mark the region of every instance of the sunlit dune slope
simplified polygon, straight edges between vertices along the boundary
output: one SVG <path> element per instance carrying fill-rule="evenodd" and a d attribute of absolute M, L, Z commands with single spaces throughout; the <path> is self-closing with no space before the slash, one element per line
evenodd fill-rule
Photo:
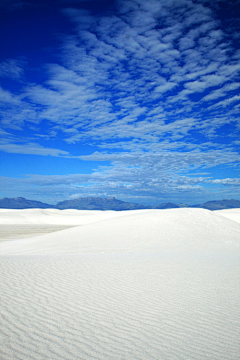
<path fill-rule="evenodd" d="M 34 238 L 7 243 L 3 242 L 0 246 L 1 254 L 80 254 L 84 252 L 137 252 L 146 251 L 177 250 L 182 251 L 185 249 L 221 247 L 231 243 L 239 246 L 240 240 L 240 224 L 226 218 L 204 209 L 187 209 L 156 210 L 128 211 L 119 213 L 113 212 L 110 219 L 108 213 L 102 213 L 103 217 L 101 221 L 96 221 L 96 214 L 93 223 L 41 236 Z"/>

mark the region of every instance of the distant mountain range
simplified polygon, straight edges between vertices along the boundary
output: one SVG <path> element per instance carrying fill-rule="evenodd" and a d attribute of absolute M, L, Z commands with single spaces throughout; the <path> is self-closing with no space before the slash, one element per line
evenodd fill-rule
<path fill-rule="evenodd" d="M 68 209 L 89 210 L 129 210 L 142 209 L 147 208 L 146 206 L 134 203 L 126 202 L 117 199 L 113 197 L 108 198 L 92 197 L 83 197 L 85 198 L 80 198 L 71 200 L 67 200 L 60 202 L 58 202 L 55 206 L 55 208 L 60 209 Z"/>
<path fill-rule="evenodd" d="M 28 200 L 22 197 L 18 197 L 16 198 L 6 198 L 0 199 L 0 208 L 13 209 L 19 209 L 38 208 L 44 209 L 47 208 L 54 208 L 54 206 L 46 203 L 43 203 L 39 201 L 32 200 Z"/>
<path fill-rule="evenodd" d="M 238 200 L 232 200 L 234 199 L 228 200 L 224 199 L 224 200 L 213 201 L 209 201 L 200 205 L 195 205 L 190 207 L 204 208 L 210 210 L 218 210 L 236 208 L 240 208 L 240 201 Z"/>
<path fill-rule="evenodd" d="M 194 205 L 189 206 L 185 204 L 176 204 L 169 202 L 153 206 L 147 206 L 135 203 L 126 202 L 119 200 L 114 197 L 107 198 L 93 197 L 84 197 L 76 199 L 59 202 L 55 205 L 52 205 L 38 201 L 32 200 L 28 200 L 22 197 L 15 198 L 6 198 L 0 199 L 0 208 L 11 209 L 18 209 L 39 208 L 44 209 L 49 208 L 62 209 L 95 210 L 115 210 L 119 211 L 124 210 L 149 209 L 166 209 L 187 207 L 196 208 L 204 208 L 210 210 L 220 210 L 225 209 L 240 208 L 240 200 L 225 200 L 209 201 L 202 204 Z"/>

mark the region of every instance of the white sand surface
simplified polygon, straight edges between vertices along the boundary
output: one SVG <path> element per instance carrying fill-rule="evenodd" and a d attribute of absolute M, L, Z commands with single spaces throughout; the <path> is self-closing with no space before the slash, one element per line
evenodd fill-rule
<path fill-rule="evenodd" d="M 16 239 L 20 239 L 37 236 L 53 232 L 64 230 L 69 228 L 73 226 L 70 226 L 53 225 L 45 224 L 47 225 L 41 224 L 25 224 L 21 225 L 19 224 L 9 225 L 0 224 L 0 241 L 12 240 Z"/>
<path fill-rule="evenodd" d="M 114 217 L 119 213 L 114 211 L 97 211 L 77 210 L 71 209 L 67 210 L 49 209 L 25 209 L 21 210 L 9 209 L 0 209 L 0 224 L 15 224 L 24 225 L 35 224 L 53 225 L 68 226 L 83 225 L 94 222 Z"/>
<path fill-rule="evenodd" d="M 240 358 L 239 334 L 240 330 L 240 224 L 218 213 L 202 209 L 173 209 L 169 210 L 150 210 L 115 212 L 82 212 L 83 216 L 76 227 L 27 239 L 0 242 L 1 266 L 1 339 L 0 359 L 46 360 L 133 359 L 236 360 Z M 53 209 L 49 217 L 58 217 Z M 34 210 L 29 211 L 29 218 L 34 217 Z M 80 213 L 71 216 L 81 217 Z"/>
<path fill-rule="evenodd" d="M 88 224 L 116 216 L 117 213 L 113 211 L 82 211 L 76 210 L 38 209 L 25 209 L 21 210 L 9 209 L 0 209 L 0 241 L 2 241 L 25 238 L 42 235 L 48 233 L 59 231 L 76 226 Z"/>
<path fill-rule="evenodd" d="M 230 209 L 214 211 L 214 213 L 220 215 L 237 222 L 240 223 L 240 209 L 236 208 L 237 209 Z"/>

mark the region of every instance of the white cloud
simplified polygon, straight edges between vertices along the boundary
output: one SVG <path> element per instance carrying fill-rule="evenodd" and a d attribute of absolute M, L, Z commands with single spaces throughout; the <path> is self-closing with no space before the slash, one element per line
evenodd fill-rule
<path fill-rule="evenodd" d="M 160 188 L 164 192 L 181 190 L 190 191 L 206 181 L 197 177 L 195 184 L 180 174 L 192 168 L 217 166 L 221 164 L 231 164 L 238 159 L 234 149 L 236 136 L 229 140 L 229 144 L 223 144 L 218 130 L 231 123 L 237 134 L 237 129 L 235 124 L 237 115 L 235 105 L 240 98 L 236 93 L 239 87 L 238 76 L 240 67 L 237 61 L 238 55 L 224 33 L 210 8 L 201 3 L 185 0 L 180 2 L 163 0 L 144 1 L 142 0 L 122 1 L 114 3 L 118 8 L 117 13 L 110 13 L 100 17 L 93 17 L 90 12 L 73 9 L 65 9 L 64 13 L 73 21 L 75 28 L 75 35 L 67 36 L 63 39 L 61 64 L 50 64 L 45 66 L 47 79 L 44 83 L 31 83 L 23 87 L 19 95 L 5 89 L 0 90 L 4 104 L 1 115 L 3 120 L 2 125 L 5 132 L 25 130 L 27 136 L 21 143 L 14 139 L 3 145 L 2 150 L 16 153 L 46 155 L 75 158 L 66 151 L 37 144 L 40 136 L 42 140 L 63 140 L 69 144 L 93 144 L 99 147 L 101 152 L 79 158 L 86 161 L 110 161 L 112 165 L 106 168 L 100 167 L 92 176 L 76 178 L 72 177 L 74 185 L 87 179 L 90 191 L 104 192 L 104 186 L 113 190 L 112 183 L 116 184 L 124 196 L 128 196 L 126 184 L 131 187 L 132 196 L 148 193 L 155 196 Z M 19 63 L 11 60 L 0 65 L 0 73 L 4 71 L 14 78 L 19 80 L 23 73 Z M 46 129 L 41 133 L 40 128 L 46 125 Z M 78 191 L 74 187 L 68 194 Z"/>
<path fill-rule="evenodd" d="M 52 156 L 57 157 L 62 156 L 67 157 L 71 157 L 68 152 L 62 150 L 44 147 L 36 143 L 31 143 L 19 144 L 8 142 L 9 143 L 0 144 L 0 151 L 3 151 L 8 153 L 23 154 L 39 155 L 44 156 Z"/>
<path fill-rule="evenodd" d="M 165 84 L 157 86 L 154 90 L 156 91 L 154 92 L 160 93 L 164 93 L 172 89 L 176 86 L 177 86 L 177 84 L 172 82 L 165 82 Z"/>
<path fill-rule="evenodd" d="M 228 178 L 224 179 L 220 179 L 208 180 L 207 182 L 214 184 L 220 184 L 226 186 L 240 186 L 240 179 L 238 178 Z"/>
<path fill-rule="evenodd" d="M 42 197 L 50 192 L 55 202 L 69 197 L 86 196 L 115 196 L 122 199 L 136 198 L 138 203 L 140 197 L 144 203 L 152 203 L 163 202 L 163 198 L 180 202 L 187 196 L 189 202 L 198 203 L 197 199 L 208 195 L 204 184 L 210 184 L 213 186 L 223 186 L 226 190 L 225 194 L 228 195 L 231 188 L 237 189 L 240 184 L 238 179 L 229 178 L 225 179 L 211 179 L 208 174 L 202 173 L 200 177 L 197 173 L 190 176 L 185 175 L 191 168 L 191 172 L 199 167 L 206 168 L 211 168 L 216 165 L 225 163 L 236 162 L 238 157 L 237 154 L 229 152 L 227 154 L 223 151 L 209 151 L 205 153 L 197 151 L 190 153 L 182 153 L 178 152 L 175 154 L 169 151 L 163 151 L 155 154 L 138 152 L 125 154 L 108 154 L 98 153 L 88 156 L 82 156 L 81 159 L 85 161 L 111 161 L 113 165 L 100 167 L 91 174 L 87 174 L 56 176 L 51 176 L 29 175 L 28 177 L 19 179 L 2 178 L 1 183 L 10 191 L 15 188 L 22 190 L 21 194 L 30 196 L 32 192 Z M 222 192 L 216 188 L 214 194 Z"/>
<path fill-rule="evenodd" d="M 197 5 L 190 1 L 184 1 L 177 7 L 170 2 L 164 1 L 155 1 L 147 5 L 142 1 L 122 2 L 118 4 L 120 6 L 118 15 L 111 15 L 99 18 L 93 17 L 89 12 L 73 9 L 63 10 L 76 24 L 77 36 L 67 37 L 63 49 L 63 55 L 64 65 L 53 64 L 48 67 L 49 79 L 44 85 L 31 85 L 25 90 L 21 99 L 27 105 L 28 111 L 37 113 L 33 118 L 36 123 L 46 118 L 64 134 L 74 133 L 75 142 L 83 136 L 91 136 L 96 126 L 100 126 L 99 134 L 104 134 L 104 127 L 107 123 L 106 134 L 112 135 L 108 131 L 111 121 L 114 129 L 121 128 L 121 119 L 129 119 L 134 120 L 134 115 L 130 109 L 134 107 L 146 109 L 143 115 L 151 122 L 158 119 L 157 114 L 153 116 L 155 107 L 154 103 L 158 98 L 163 109 L 165 118 L 179 119 L 180 113 L 191 111 L 193 106 L 190 96 L 199 93 L 221 86 L 232 79 L 238 65 L 225 65 L 217 58 L 209 59 L 209 53 L 216 48 L 211 39 L 219 41 L 223 38 L 223 32 L 217 28 L 218 24 L 213 20 L 211 10 L 201 5 Z M 196 43 L 200 38 L 208 42 L 207 50 L 196 46 L 188 51 L 182 51 L 181 46 L 173 42 L 178 39 L 180 45 L 184 38 L 180 36 L 183 32 Z M 175 116 L 168 106 L 172 103 L 181 102 L 182 109 L 175 108 Z M 165 101 L 159 94 L 165 96 L 170 89 L 177 93 Z M 17 118 L 22 117 L 22 121 L 26 122 L 30 118 L 25 117 L 22 105 Z M 155 27 L 160 19 L 163 23 L 163 27 L 159 29 Z M 13 102 L 15 98 L 11 98 L 11 93 L 5 93 L 6 98 Z M 185 89 L 181 91 L 180 82 L 184 85 Z M 139 27 L 144 17 L 144 27 Z M 204 101 L 210 101 L 206 94 Z M 130 134 L 132 126 L 128 124 Z M 83 42 L 85 47 L 79 46 Z M 68 142 L 73 140 L 66 138 Z M 5 123 L 10 124 L 9 120 Z"/>
<path fill-rule="evenodd" d="M 217 103 L 209 107 L 211 109 L 217 108 L 220 107 L 227 107 L 229 105 L 238 101 L 240 101 L 240 95 L 236 95 L 232 97 L 224 100 L 220 101 Z"/>
<path fill-rule="evenodd" d="M 228 84 L 221 88 L 214 91 L 213 91 L 207 95 L 203 97 L 202 101 L 206 101 L 215 100 L 219 98 L 220 97 L 224 97 L 228 92 L 233 91 L 239 88 L 240 86 L 240 82 L 235 82 L 237 83 Z"/>
<path fill-rule="evenodd" d="M 226 78 L 225 77 L 213 74 L 211 75 L 206 75 L 201 78 L 201 81 L 194 81 L 185 83 L 184 87 L 185 86 L 188 89 L 192 90 L 195 92 L 202 92 L 206 89 L 217 86 L 225 82 L 226 80 Z"/>
<path fill-rule="evenodd" d="M 11 92 L 4 89 L 0 87 L 0 102 L 4 104 L 5 105 L 9 104 L 14 105 L 18 105 L 20 104 L 20 100 L 19 97 L 16 96 L 11 93 Z"/>
<path fill-rule="evenodd" d="M 23 62 L 12 59 L 9 59 L 0 63 L 0 77 L 9 77 L 13 79 L 19 79 L 23 76 L 24 72 L 23 67 Z"/>

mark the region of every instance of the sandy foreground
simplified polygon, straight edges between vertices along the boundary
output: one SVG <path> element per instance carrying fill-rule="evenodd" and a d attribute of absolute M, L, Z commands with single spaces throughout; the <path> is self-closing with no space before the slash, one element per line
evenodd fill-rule
<path fill-rule="evenodd" d="M 42 209 L 16 210 L 0 210 L 0 245 L 1 280 L 0 291 L 1 316 L 0 325 L 1 336 L 0 359 L 46 360 L 129 359 L 162 359 L 166 360 L 183 359 L 235 360 L 240 358 L 239 334 L 240 324 L 240 209 L 226 210 L 211 212 L 206 209 L 185 209 L 164 210 L 108 211 L 90 211 Z"/>

